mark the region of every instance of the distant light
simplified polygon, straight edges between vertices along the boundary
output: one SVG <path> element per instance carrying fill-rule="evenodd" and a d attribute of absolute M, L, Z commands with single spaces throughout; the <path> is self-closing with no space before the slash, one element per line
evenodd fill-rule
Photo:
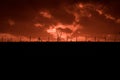
<path fill-rule="evenodd" d="M 81 8 L 85 7 L 83 5 L 83 4 L 80 3 L 79 6 Z"/>

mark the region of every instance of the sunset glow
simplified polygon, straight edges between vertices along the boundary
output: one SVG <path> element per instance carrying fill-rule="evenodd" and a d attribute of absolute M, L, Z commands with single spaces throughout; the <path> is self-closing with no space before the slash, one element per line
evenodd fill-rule
<path fill-rule="evenodd" d="M 42 42 L 51 41 L 49 42 L 56 41 L 54 42 L 59 41 L 59 42 L 63 41 L 67 42 L 69 41 L 77 42 L 75 41 L 81 42 L 85 41 L 90 42 L 120 42 L 120 13 L 119 9 L 120 1 L 107 0 L 103 1 L 91 0 L 45 0 L 18 0 L 20 1 L 15 0 L 9 1 L 11 0 L 6 0 L 0 3 L 1 14 L 0 15 L 0 42 L 35 42 L 37 41 Z"/>

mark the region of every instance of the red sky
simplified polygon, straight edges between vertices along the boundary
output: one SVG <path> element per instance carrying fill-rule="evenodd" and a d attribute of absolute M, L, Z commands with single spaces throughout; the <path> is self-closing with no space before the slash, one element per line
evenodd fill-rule
<path fill-rule="evenodd" d="M 110 38 L 114 38 L 117 35 L 119 35 L 120 29 L 120 13 L 119 9 L 120 1 L 118 0 L 114 1 L 116 0 L 1 0 L 0 3 L 0 37 L 4 37 L 3 36 L 10 38 L 8 37 L 12 37 L 14 40 L 18 40 L 20 37 L 20 35 L 23 39 L 24 40 L 29 40 L 30 36 L 31 36 L 33 40 L 35 40 L 40 37 L 43 40 L 48 40 L 49 37 L 52 40 L 56 40 L 56 39 L 59 35 L 63 41 L 67 40 L 67 38 L 71 39 L 76 40 L 76 36 L 79 40 L 85 40 L 86 37 L 89 37 L 90 40 L 94 40 L 95 37 L 98 37 L 100 41 L 101 40 L 102 40 L 104 36 L 106 36 Z M 60 35 L 61 33 L 61 37 Z"/>

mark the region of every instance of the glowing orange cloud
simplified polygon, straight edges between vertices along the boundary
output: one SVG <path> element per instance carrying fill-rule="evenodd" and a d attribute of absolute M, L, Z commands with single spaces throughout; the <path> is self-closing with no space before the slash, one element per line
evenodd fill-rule
<path fill-rule="evenodd" d="M 120 23 L 120 19 L 117 19 L 113 16 L 102 11 L 103 10 L 96 9 L 97 12 L 101 15 L 105 16 L 105 18 L 113 21 L 117 23 Z"/>
<path fill-rule="evenodd" d="M 96 9 L 96 10 L 101 16 L 103 13 L 103 11 L 102 10 Z"/>
<path fill-rule="evenodd" d="M 55 38 L 57 37 L 57 33 L 60 32 L 62 32 L 61 38 L 64 40 L 66 40 L 67 37 L 72 35 L 78 28 L 79 30 L 81 26 L 79 25 L 73 25 L 75 24 L 69 25 L 64 25 L 61 23 L 56 24 L 58 25 L 54 25 L 48 28 L 50 29 L 47 29 L 47 32 L 52 35 L 53 35 L 54 39 Z M 64 29 L 68 28 L 69 29 L 72 31 L 71 33 L 63 32 L 57 29 L 60 29 L 58 28 Z"/>
<path fill-rule="evenodd" d="M 52 18 L 52 16 L 48 11 L 41 11 L 40 14 L 41 15 L 46 18 L 50 18 L 48 19 Z"/>
<path fill-rule="evenodd" d="M 99 15 L 103 15 L 106 19 L 108 19 L 112 20 L 116 22 L 116 18 L 113 16 L 107 13 L 105 13 L 104 8 L 103 10 L 102 5 L 97 5 L 93 4 L 95 5 L 88 3 L 90 4 L 87 4 L 79 3 L 76 8 L 78 8 L 80 10 L 79 15 L 77 13 L 79 12 L 76 13 L 75 11 L 75 14 L 74 14 L 76 18 L 76 20 L 77 22 L 79 17 L 80 18 L 82 16 L 86 16 L 91 17 L 92 15 L 90 11 L 89 13 L 89 10 L 96 11 Z"/>
<path fill-rule="evenodd" d="M 80 3 L 78 6 L 81 8 L 84 8 L 84 5 Z"/>
<path fill-rule="evenodd" d="M 115 20 L 115 17 L 112 16 L 108 14 L 105 14 L 106 19 Z"/>
<path fill-rule="evenodd" d="M 38 23 L 34 24 L 34 26 L 38 28 L 39 28 L 43 26 L 42 24 Z"/>
<path fill-rule="evenodd" d="M 96 7 L 91 4 L 90 4 L 78 3 L 80 4 L 75 4 L 77 5 L 69 10 L 70 9 L 66 9 L 67 12 L 71 14 L 75 17 L 75 21 L 73 22 L 78 22 L 82 19 L 80 18 L 83 17 L 91 18 L 92 16 L 91 12 L 88 10 L 94 10 L 94 7 Z M 71 9 L 72 9 L 72 10 L 71 11 Z"/>

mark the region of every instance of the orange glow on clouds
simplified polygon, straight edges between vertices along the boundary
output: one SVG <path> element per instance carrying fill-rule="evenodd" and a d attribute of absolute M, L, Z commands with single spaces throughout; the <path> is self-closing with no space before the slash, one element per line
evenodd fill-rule
<path fill-rule="evenodd" d="M 105 14 L 106 19 L 114 20 L 116 19 L 112 16 L 108 14 Z"/>
<path fill-rule="evenodd" d="M 103 14 L 102 10 L 97 9 L 96 11 L 101 15 Z"/>
<path fill-rule="evenodd" d="M 80 8 L 84 8 L 84 5 L 80 3 L 79 6 Z"/>
<path fill-rule="evenodd" d="M 39 23 L 35 23 L 37 24 L 34 24 L 34 26 L 39 28 L 43 26 L 43 25 Z"/>
<path fill-rule="evenodd" d="M 58 25 L 54 25 L 52 26 L 48 29 L 47 30 L 48 33 L 52 35 L 53 35 L 54 39 L 55 38 L 57 37 L 57 33 L 62 32 L 61 38 L 65 40 L 66 40 L 67 37 L 72 35 L 76 30 L 80 28 L 80 26 L 78 25 L 72 25 L 74 24 L 70 25 L 64 25 L 60 23 L 56 24 Z M 58 28 L 65 29 L 66 29 L 66 28 L 71 30 L 73 32 L 70 33 L 59 31 Z"/>
<path fill-rule="evenodd" d="M 45 11 L 41 11 L 40 14 L 41 15 L 46 18 L 50 18 L 48 19 L 52 18 L 52 16 L 49 12 Z"/>
<path fill-rule="evenodd" d="M 14 7 L 11 5 L 12 6 L 11 9 L 7 10 L 3 8 L 6 12 L 1 14 L 5 16 L 2 17 L 1 15 L 0 22 L 0 27 L 2 27 L 0 30 L 1 31 L 0 36 L 0 40 L 4 39 L 6 41 L 8 37 L 8 40 L 19 41 L 20 41 L 20 38 L 23 41 L 30 41 L 30 37 L 28 36 L 36 37 L 36 39 L 32 37 L 32 41 L 37 41 L 38 37 L 45 40 L 49 40 L 48 37 L 52 40 L 56 40 L 58 39 L 58 35 L 60 32 L 61 36 L 61 39 L 64 41 L 68 40 L 69 41 L 77 41 L 75 40 L 82 41 L 86 41 L 86 37 L 87 36 L 89 36 L 89 38 L 87 38 L 87 40 L 94 41 L 95 41 L 95 36 L 96 36 L 98 40 L 104 41 L 104 38 L 99 37 L 99 35 L 104 35 L 108 38 L 112 38 L 113 39 L 116 37 L 112 34 L 119 35 L 120 31 L 119 27 L 120 23 L 120 19 L 119 15 L 115 15 L 114 10 L 116 10 L 116 8 L 114 9 L 107 7 L 106 5 L 92 2 L 87 2 L 83 0 L 83 2 L 81 1 L 76 2 L 72 4 L 66 4 L 63 3 L 59 5 L 53 2 L 51 6 L 50 3 L 46 4 L 46 1 L 43 7 L 43 5 L 36 4 L 33 5 L 34 9 L 30 8 L 30 6 L 28 6 L 24 9 L 20 8 L 23 6 L 19 7 Z M 108 36 L 108 34 L 111 34 L 112 36 Z M 41 3 L 45 1 L 43 1 L 39 2 Z M 64 1 L 62 0 L 59 2 Z M 108 10 L 111 9 L 110 11 Z"/>
<path fill-rule="evenodd" d="M 50 27 L 47 31 L 47 32 L 53 34 L 51 33 L 56 33 L 56 28 Z"/>

